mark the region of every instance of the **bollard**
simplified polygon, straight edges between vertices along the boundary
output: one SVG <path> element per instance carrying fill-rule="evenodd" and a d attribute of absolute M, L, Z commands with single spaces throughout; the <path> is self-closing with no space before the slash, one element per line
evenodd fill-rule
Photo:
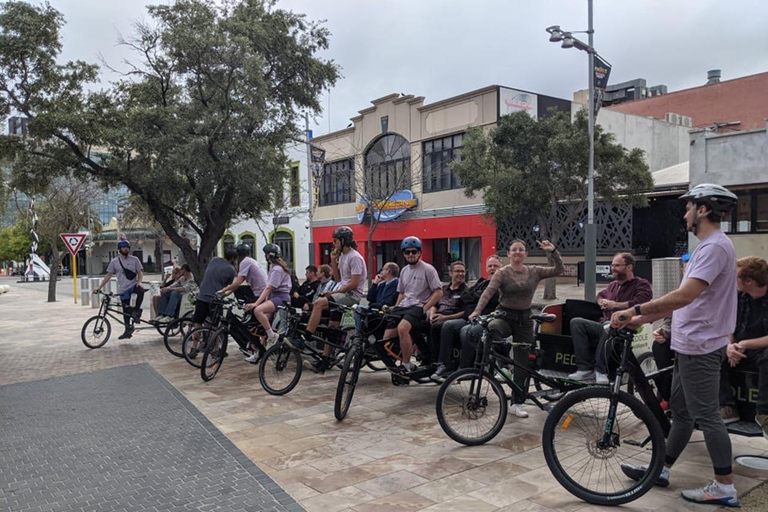
<path fill-rule="evenodd" d="M 89 280 L 87 276 L 79 277 L 80 282 L 79 286 L 80 294 L 80 302 L 82 306 L 88 306 L 90 303 L 91 289 L 89 285 Z"/>
<path fill-rule="evenodd" d="M 161 295 L 159 290 L 160 286 L 160 281 L 149 281 L 150 286 L 148 296 L 148 303 L 145 301 L 146 307 L 150 307 L 150 318 L 155 318 L 158 314 L 158 312 L 154 310 L 154 297 Z"/>
<path fill-rule="evenodd" d="M 92 277 L 88 279 L 90 283 L 89 290 L 93 290 L 97 288 L 101 281 L 101 278 L 96 277 Z M 95 298 L 91 302 L 91 308 L 95 309 L 100 307 L 100 298 Z"/>

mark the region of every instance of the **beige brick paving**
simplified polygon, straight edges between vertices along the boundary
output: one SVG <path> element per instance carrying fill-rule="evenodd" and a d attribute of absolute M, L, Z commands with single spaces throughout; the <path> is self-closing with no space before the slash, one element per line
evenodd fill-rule
<path fill-rule="evenodd" d="M 555 482 L 546 467 L 539 442 L 545 414 L 529 406 L 530 419 L 509 418 L 502 433 L 488 445 L 470 448 L 458 445 L 446 437 L 435 420 L 434 403 L 438 387 L 432 385 L 393 387 L 387 375 L 363 373 L 348 418 L 339 424 L 333 416 L 333 401 L 338 375 L 335 371 L 320 377 L 307 371 L 295 391 L 284 397 L 269 396 L 258 383 L 257 367 L 247 364 L 234 352 L 213 382 L 203 383 L 197 370 L 167 353 L 157 332 L 148 329 L 123 342 L 115 338 L 122 330 L 114 325 L 112 339 L 101 349 L 89 350 L 80 342 L 80 328 L 96 310 L 64 301 L 48 305 L 44 293 L 0 277 L 0 284 L 11 284 L 11 292 L 0 297 L 0 348 L 4 371 L 0 373 L 0 385 L 92 371 L 137 363 L 149 363 L 176 387 L 265 472 L 269 474 L 310 512 L 375 511 L 589 511 L 597 509 L 572 497 Z M 635 511 L 666 510 L 707 510 L 680 500 L 679 489 L 706 482 L 711 472 L 701 434 L 697 432 L 673 474 L 673 487 L 655 490 L 623 509 Z M 733 437 L 734 454 L 768 454 L 768 442 L 761 438 Z M 742 493 L 762 482 L 767 475 L 734 465 L 737 489 Z M 582 289 L 569 285 L 559 286 L 559 297 L 581 297 Z"/>

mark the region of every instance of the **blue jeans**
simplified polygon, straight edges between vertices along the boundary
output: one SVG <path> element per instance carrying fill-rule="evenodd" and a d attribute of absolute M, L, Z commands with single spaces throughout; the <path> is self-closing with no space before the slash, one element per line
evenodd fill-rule
<path fill-rule="evenodd" d="M 181 301 L 183 294 L 179 292 L 173 291 L 166 294 L 162 294 L 158 308 L 158 314 L 172 317 L 176 317 L 176 312 Z"/>

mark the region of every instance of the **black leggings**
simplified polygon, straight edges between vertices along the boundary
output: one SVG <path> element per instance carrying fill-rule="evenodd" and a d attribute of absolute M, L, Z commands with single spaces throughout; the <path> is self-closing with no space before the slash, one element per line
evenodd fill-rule
<path fill-rule="evenodd" d="M 136 294 L 136 301 L 135 306 L 131 309 L 130 302 L 130 297 L 126 300 L 121 300 L 123 307 L 124 314 L 123 315 L 125 324 L 125 328 L 128 329 L 132 326 L 131 321 L 133 312 L 140 309 L 143 301 L 144 295 L 146 290 L 140 286 L 135 286 L 131 294 Z"/>
<path fill-rule="evenodd" d="M 530 318 L 530 309 L 523 310 L 499 309 L 505 315 L 490 321 L 489 330 L 493 340 L 497 341 L 512 336 L 514 342 L 529 344 L 533 343 L 533 322 Z M 515 368 L 513 378 L 516 387 L 513 387 L 514 397 L 514 403 L 520 404 L 525 401 L 527 392 L 526 385 L 528 374 L 524 371 Z M 528 359 L 529 349 L 514 347 L 513 352 L 513 360 L 518 364 L 524 367 L 528 367 L 529 363 Z"/>

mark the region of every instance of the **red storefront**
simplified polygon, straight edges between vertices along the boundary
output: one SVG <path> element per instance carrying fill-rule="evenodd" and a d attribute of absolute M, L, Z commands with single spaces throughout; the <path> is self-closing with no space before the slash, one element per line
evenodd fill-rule
<path fill-rule="evenodd" d="M 442 217 L 384 222 L 379 223 L 373 236 L 377 258 L 377 271 L 385 262 L 394 261 L 402 265 L 402 256 L 399 249 L 400 241 L 407 236 L 413 235 L 419 237 L 423 244 L 423 260 L 433 264 L 443 276 L 450 262 L 460 258 L 468 267 L 468 279 L 477 279 L 484 271 L 484 262 L 487 257 L 497 253 L 496 244 L 496 228 L 493 222 L 479 215 Z M 333 232 L 337 226 L 312 228 L 315 247 L 315 260 L 321 264 L 329 261 Z M 369 261 L 367 243 L 369 224 L 365 223 L 350 225 L 355 235 L 360 253 Z"/>

